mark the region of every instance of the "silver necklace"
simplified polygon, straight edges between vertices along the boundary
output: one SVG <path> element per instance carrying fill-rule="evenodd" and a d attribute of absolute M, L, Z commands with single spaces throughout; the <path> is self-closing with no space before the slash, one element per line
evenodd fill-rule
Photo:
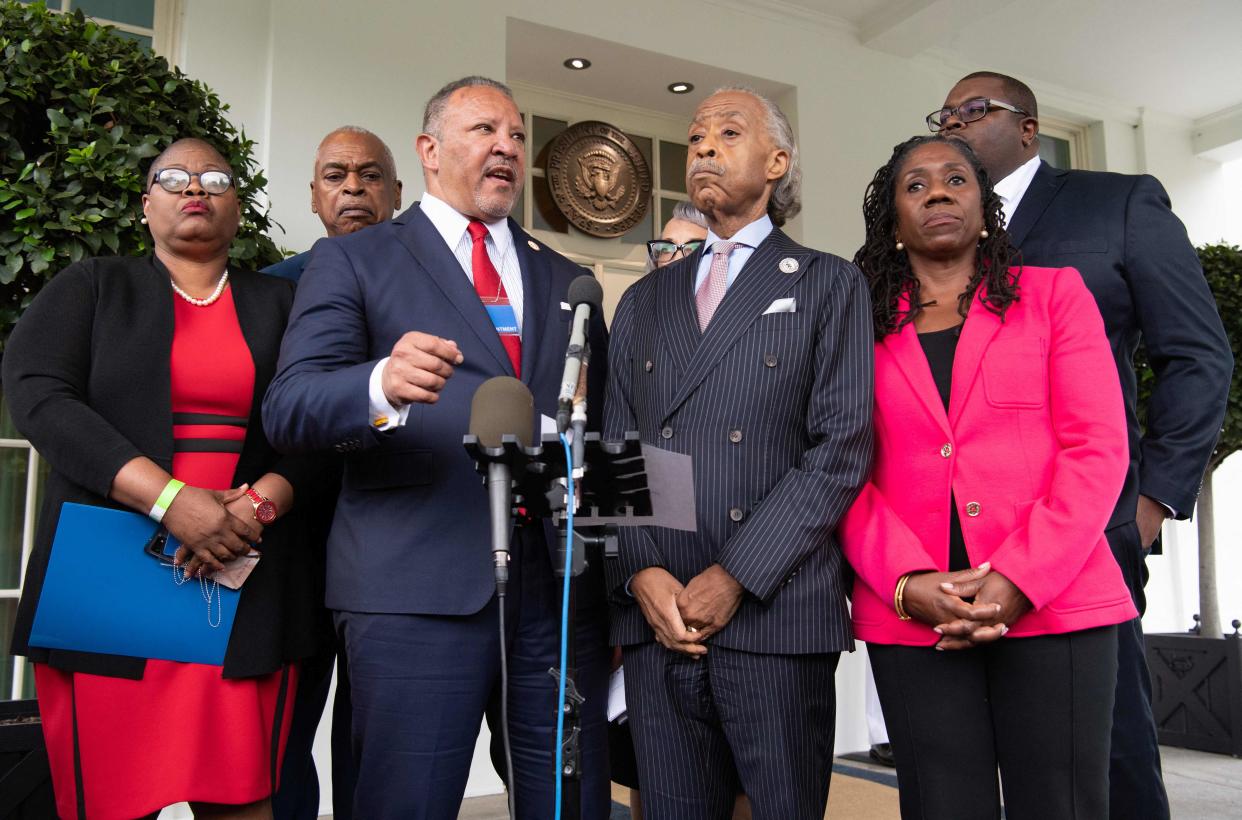
<path fill-rule="evenodd" d="M 213 292 L 209 297 L 201 299 L 190 296 L 187 292 L 182 289 L 170 278 L 170 284 L 175 293 L 190 304 L 199 307 L 206 307 L 211 305 L 219 299 L 227 283 L 229 274 L 226 268 Z"/>

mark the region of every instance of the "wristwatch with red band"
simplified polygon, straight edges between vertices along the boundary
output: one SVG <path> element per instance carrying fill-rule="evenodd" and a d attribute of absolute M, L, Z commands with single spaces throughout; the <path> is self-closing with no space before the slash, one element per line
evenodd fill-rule
<path fill-rule="evenodd" d="M 275 503 L 258 493 L 254 488 L 248 488 L 245 494 L 252 504 L 254 509 L 254 518 L 265 526 L 270 524 L 276 520 L 277 514 L 277 509 Z"/>

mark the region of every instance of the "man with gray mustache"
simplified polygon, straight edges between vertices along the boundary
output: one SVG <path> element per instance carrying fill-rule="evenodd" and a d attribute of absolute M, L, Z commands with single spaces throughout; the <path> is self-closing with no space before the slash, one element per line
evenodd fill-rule
<path fill-rule="evenodd" d="M 557 682 L 547 673 L 559 660 L 560 587 L 552 568 L 555 532 L 543 522 L 520 522 L 512 531 L 507 596 L 497 597 L 491 552 L 487 492 L 462 444 L 477 387 L 492 376 L 515 376 L 531 389 L 536 413 L 554 415 L 571 320 L 567 290 L 584 270 L 532 239 L 509 217 L 523 186 L 527 135 L 509 88 L 493 80 L 469 76 L 445 86 L 428 101 L 416 145 L 427 184 L 424 199 L 393 220 L 318 243 L 301 279 L 275 378 L 265 400 L 263 420 L 273 442 L 286 451 L 334 450 L 343 454 L 344 477 L 327 546 L 327 602 L 344 645 L 352 684 L 353 750 L 358 772 L 353 816 L 370 820 L 450 820 L 457 817 L 482 719 L 502 712 L 501 646 L 508 649 L 508 709 L 517 818 L 547 818 L 554 813 Z M 601 571 L 596 564 L 578 580 L 576 683 L 583 696 L 581 818 L 605 820 L 609 813 L 605 711 L 608 664 Z M 593 357 L 588 386 L 593 411 L 601 409 L 607 342 L 601 318 L 589 330 Z"/>
<path fill-rule="evenodd" d="M 696 532 L 650 527 L 621 529 L 619 558 L 605 566 L 613 614 L 611 641 L 623 647 L 627 700 L 646 820 L 727 820 L 738 790 L 749 795 L 755 818 L 822 820 L 827 800 L 832 765 L 835 716 L 834 675 L 840 653 L 853 647 L 835 526 L 866 478 L 872 451 L 873 347 L 869 293 L 859 269 L 843 259 L 798 245 L 779 228 L 800 210 L 800 170 L 791 125 L 776 104 L 745 88 L 721 89 L 700 104 L 688 131 L 687 190 L 710 226 L 702 251 L 652 272 L 625 291 L 614 318 L 605 419 L 606 438 L 637 429 L 645 444 L 690 455 L 693 460 Z"/>

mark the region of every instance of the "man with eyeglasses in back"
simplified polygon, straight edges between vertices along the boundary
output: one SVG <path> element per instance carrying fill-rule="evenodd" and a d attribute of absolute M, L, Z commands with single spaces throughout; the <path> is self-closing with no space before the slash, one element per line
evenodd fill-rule
<path fill-rule="evenodd" d="M 1077 268 L 1100 308 L 1122 382 L 1130 435 L 1131 462 L 1126 482 L 1105 533 L 1140 614 L 1144 611 L 1145 559 L 1166 518 L 1189 519 L 1223 418 L 1233 365 L 1230 347 L 1196 253 L 1161 184 L 1152 176 L 1056 169 L 1038 158 L 1038 107 L 1032 90 L 1019 80 L 993 72 L 975 72 L 961 79 L 947 95 L 943 107 L 926 116 L 929 130 L 964 141 L 976 152 L 996 186 L 1012 245 L 1020 250 L 1022 265 Z M 1110 817 L 1128 820 L 1170 817 L 1162 778 L 1141 621 L 1137 618 L 1119 628 L 1119 664 L 1114 706 L 1110 775 Z M 1132 359 L 1141 338 L 1156 376 L 1144 430 L 1139 427 L 1136 410 L 1137 384 Z"/>
<path fill-rule="evenodd" d="M 688 201 L 680 201 L 674 206 L 669 220 L 665 225 L 660 238 L 647 241 L 648 257 L 648 272 L 682 258 L 691 256 L 699 250 L 706 238 L 708 229 L 704 216 Z"/>

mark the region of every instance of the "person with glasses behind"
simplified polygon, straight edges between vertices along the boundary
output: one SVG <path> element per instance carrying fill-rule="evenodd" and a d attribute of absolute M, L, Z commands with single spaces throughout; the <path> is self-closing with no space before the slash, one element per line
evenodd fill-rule
<path fill-rule="evenodd" d="M 680 201 L 674 207 L 670 218 L 664 227 L 660 237 L 647 242 L 648 256 L 648 272 L 666 265 L 679 259 L 692 256 L 700 249 L 707 236 L 708 227 L 704 216 L 688 201 Z"/>
<path fill-rule="evenodd" d="M 929 129 L 971 146 L 995 183 L 1011 242 L 1027 265 L 1077 268 L 1100 308 L 1125 399 L 1129 438 L 1129 469 L 1105 532 L 1140 616 L 1145 608 L 1146 556 L 1155 544 L 1165 518 L 1189 519 L 1224 416 L 1233 366 L 1230 346 L 1196 253 L 1160 182 L 1152 176 L 1058 169 L 1040 160 L 1037 100 L 1029 87 L 1013 77 L 986 71 L 964 76 L 948 93 L 942 107 L 927 117 Z M 1119 627 L 1117 680 L 1110 768 L 1111 817 L 1127 820 L 1162 820 L 1170 816 L 1151 704 L 1152 690 L 1140 617 Z M 1141 339 L 1156 377 L 1142 427 L 1137 415 L 1137 380 L 1132 358 Z M 1204 625 L 1208 633 L 1219 633 L 1220 624 Z"/>
<path fill-rule="evenodd" d="M 50 465 L 33 552 L 30 557 L 11 650 L 32 660 L 58 813 L 62 817 L 118 818 L 155 817 L 164 807 L 188 800 L 197 816 L 268 819 L 296 687 L 297 662 L 315 652 L 310 564 L 300 550 L 302 521 L 289 511 L 322 483 L 317 462 L 277 455 L 265 436 L 259 412 L 293 299 L 292 282 L 239 269 L 229 263 L 229 250 L 242 217 L 232 169 L 215 147 L 193 138 L 171 144 L 152 163 L 141 205 L 155 247 L 151 256 L 85 259 L 60 271 L 38 294 L 12 332 L 3 359 L 3 387 L 15 424 Z M 183 544 L 167 571 L 167 581 L 185 583 L 184 595 L 201 596 L 200 581 L 257 546 L 261 553 L 244 582 L 222 666 L 49 649 L 31 645 L 31 628 L 53 547 L 55 529 L 65 502 L 137 511 L 160 523 Z"/>

